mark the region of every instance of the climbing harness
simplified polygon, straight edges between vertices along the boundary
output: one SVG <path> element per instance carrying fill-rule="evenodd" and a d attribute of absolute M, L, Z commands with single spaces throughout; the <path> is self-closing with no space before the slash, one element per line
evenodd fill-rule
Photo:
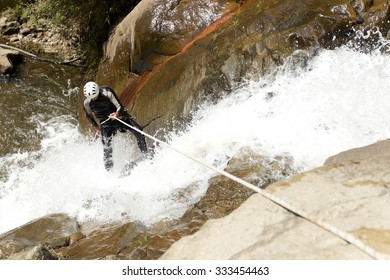
<path fill-rule="evenodd" d="M 144 132 L 134 127 L 115 117 L 111 118 L 114 119 L 122 123 L 132 129 L 157 142 L 164 146 L 212 170 L 254 191 L 258 193 L 287 210 L 301 217 L 310 222 L 315 224 L 337 236 L 358 248 L 375 259 L 383 260 L 388 259 L 386 256 L 378 252 L 373 248 L 351 234 L 345 231 L 341 230 L 321 219 L 316 218 L 311 216 L 305 210 L 299 209 L 293 206 L 289 203 L 263 190 L 258 187 L 243 180 L 225 171 L 218 169 L 211 165 L 205 163 L 191 156 Z"/>

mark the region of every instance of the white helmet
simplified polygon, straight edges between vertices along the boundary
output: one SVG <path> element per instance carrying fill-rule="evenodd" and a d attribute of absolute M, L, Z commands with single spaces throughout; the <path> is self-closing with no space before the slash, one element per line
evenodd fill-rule
<path fill-rule="evenodd" d="M 87 98 L 93 98 L 97 96 L 98 96 L 99 92 L 99 86 L 94 82 L 87 82 L 84 87 L 84 96 Z"/>

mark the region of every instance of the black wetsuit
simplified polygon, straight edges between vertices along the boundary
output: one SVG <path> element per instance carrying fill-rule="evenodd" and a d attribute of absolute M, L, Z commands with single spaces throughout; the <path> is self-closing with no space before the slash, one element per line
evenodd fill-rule
<path fill-rule="evenodd" d="M 95 121 L 94 116 L 99 119 L 99 123 L 104 123 L 100 125 L 104 154 L 104 162 L 106 170 L 110 170 L 113 166 L 112 153 L 113 153 L 112 146 L 112 139 L 119 129 L 120 132 L 131 131 L 135 136 L 137 140 L 137 143 L 141 151 L 146 154 L 148 152 L 146 144 L 145 137 L 140 133 L 130 128 L 117 120 L 111 120 L 106 121 L 109 117 L 111 113 L 117 112 L 121 120 L 133 127 L 142 130 L 142 127 L 129 115 L 112 89 L 108 87 L 99 87 L 99 96 L 94 100 L 85 97 L 83 104 L 87 119 L 94 127 L 98 126 L 97 122 Z"/>

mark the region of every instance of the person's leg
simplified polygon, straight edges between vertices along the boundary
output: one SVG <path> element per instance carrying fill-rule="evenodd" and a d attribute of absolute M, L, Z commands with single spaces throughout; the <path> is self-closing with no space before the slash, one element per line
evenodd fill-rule
<path fill-rule="evenodd" d="M 101 133 L 103 148 L 103 157 L 104 165 L 106 170 L 109 171 L 112 169 L 113 165 L 113 161 L 112 157 L 113 153 L 112 144 L 112 140 L 115 133 L 115 130 L 108 126 L 104 126 L 106 127 L 103 127 Z"/>
<path fill-rule="evenodd" d="M 137 131 L 136 131 L 133 129 L 126 127 L 126 129 L 131 131 L 134 135 L 136 137 L 138 146 L 142 153 L 147 154 L 148 152 L 147 146 L 146 143 L 145 136 Z M 137 129 L 142 131 L 142 127 L 132 119 L 131 120 L 130 118 L 123 121 L 125 122 L 131 126 L 137 128 Z"/>

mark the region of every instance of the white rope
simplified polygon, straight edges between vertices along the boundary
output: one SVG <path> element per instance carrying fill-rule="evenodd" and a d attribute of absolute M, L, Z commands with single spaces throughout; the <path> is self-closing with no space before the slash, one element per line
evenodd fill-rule
<path fill-rule="evenodd" d="M 110 117 L 108 118 L 104 121 L 100 123 L 100 126 L 110 120 L 112 119 Z"/>
<path fill-rule="evenodd" d="M 317 225 L 337 236 L 358 248 L 375 259 L 383 260 L 388 259 L 388 257 L 378 252 L 370 246 L 346 231 L 341 230 L 328 223 L 322 219 L 315 218 L 310 216 L 305 210 L 296 208 L 289 203 L 256 186 L 245 181 L 225 171 L 218 169 L 211 165 L 205 163 L 191 156 L 184 152 L 179 150 L 156 138 L 138 129 L 115 117 L 113 118 L 134 130 L 170 149 L 189 158 L 190 159 L 236 182 L 260 194 L 275 203 L 289 211 L 299 216 L 300 216 L 308 221 Z"/>

